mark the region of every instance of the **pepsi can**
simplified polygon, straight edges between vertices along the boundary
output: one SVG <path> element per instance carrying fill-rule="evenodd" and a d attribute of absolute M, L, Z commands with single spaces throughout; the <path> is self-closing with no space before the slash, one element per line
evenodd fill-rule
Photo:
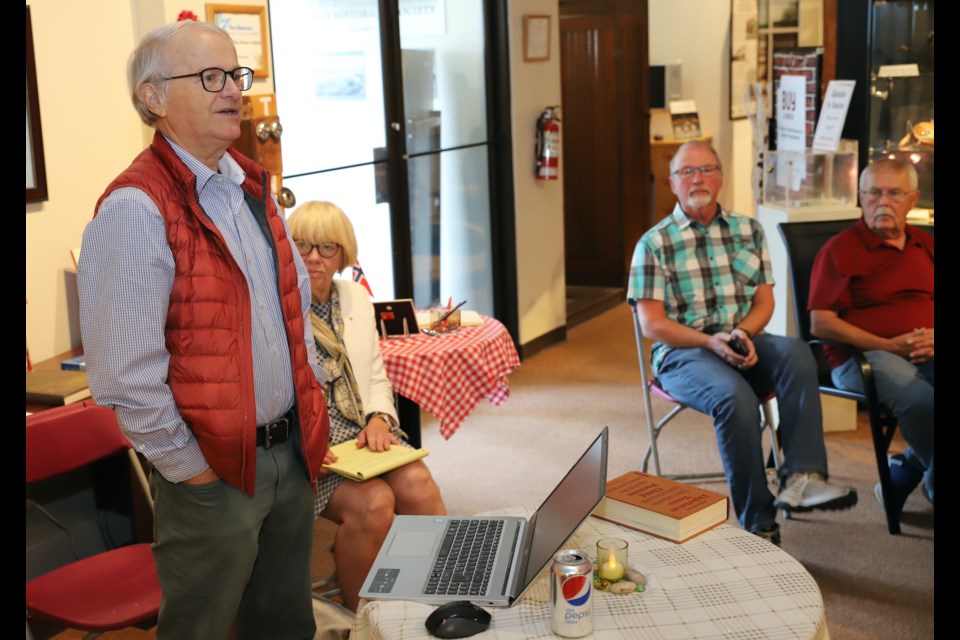
<path fill-rule="evenodd" d="M 593 565 L 588 555 L 580 550 L 563 550 L 555 556 L 551 566 L 551 589 L 552 631 L 558 635 L 570 638 L 577 638 L 589 635 L 593 632 L 592 607 Z"/>

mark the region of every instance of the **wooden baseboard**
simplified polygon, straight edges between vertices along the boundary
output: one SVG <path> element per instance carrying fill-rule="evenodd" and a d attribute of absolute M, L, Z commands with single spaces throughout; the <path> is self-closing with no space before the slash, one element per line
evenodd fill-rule
<path fill-rule="evenodd" d="M 521 361 L 533 356 L 547 348 L 556 344 L 563 343 L 566 339 L 567 327 L 564 325 L 554 329 L 549 332 L 538 337 L 531 341 L 520 346 L 519 354 Z"/>

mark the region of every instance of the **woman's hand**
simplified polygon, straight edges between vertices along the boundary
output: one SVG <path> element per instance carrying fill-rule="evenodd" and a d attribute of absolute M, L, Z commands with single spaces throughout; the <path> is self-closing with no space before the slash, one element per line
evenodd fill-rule
<path fill-rule="evenodd" d="M 322 465 L 330 464 L 337 461 L 338 457 L 332 452 L 328 446 L 323 459 Z M 323 466 L 321 466 L 318 473 L 321 476 L 327 476 L 331 471 Z"/>
<path fill-rule="evenodd" d="M 391 444 L 400 444 L 399 439 L 394 436 L 390 429 L 390 425 L 380 416 L 378 415 L 371 418 L 364 429 L 360 433 L 357 438 L 357 448 L 367 446 L 371 451 L 380 452 L 389 450 Z"/>

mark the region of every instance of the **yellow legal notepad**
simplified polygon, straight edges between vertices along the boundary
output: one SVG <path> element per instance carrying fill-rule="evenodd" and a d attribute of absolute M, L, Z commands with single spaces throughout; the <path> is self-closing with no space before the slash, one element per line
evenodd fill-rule
<path fill-rule="evenodd" d="M 339 458 L 335 463 L 322 465 L 326 468 L 347 478 L 357 481 L 363 481 L 377 476 L 415 461 L 428 455 L 428 449 L 415 449 L 401 445 L 391 445 L 389 451 L 383 452 L 373 452 L 368 447 L 356 448 L 357 439 L 353 439 L 333 446 L 329 449 Z"/>

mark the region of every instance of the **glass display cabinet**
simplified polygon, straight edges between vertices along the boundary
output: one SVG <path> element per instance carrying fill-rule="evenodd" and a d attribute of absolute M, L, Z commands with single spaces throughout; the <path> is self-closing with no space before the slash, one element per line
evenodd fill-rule
<path fill-rule="evenodd" d="M 857 80 L 857 89 L 848 114 L 844 135 L 859 141 L 861 170 L 868 163 L 883 157 L 900 158 L 912 162 L 917 169 L 921 193 L 918 208 L 928 210 L 931 219 L 934 205 L 934 0 L 861 0 L 838 3 L 837 16 L 837 57 L 836 78 Z"/>
<path fill-rule="evenodd" d="M 857 202 L 858 155 L 856 142 L 849 140 L 841 140 L 837 151 L 831 153 L 809 150 L 801 152 L 772 150 L 764 153 L 763 162 L 763 177 L 762 204 L 788 209 L 798 209 L 822 207 L 855 207 Z"/>
<path fill-rule="evenodd" d="M 870 86 L 869 161 L 884 157 L 896 157 L 911 161 L 917 169 L 920 180 L 921 196 L 917 207 L 933 209 L 934 188 L 933 179 L 934 157 L 934 50 L 933 1 L 891 1 L 873 2 Z"/>

